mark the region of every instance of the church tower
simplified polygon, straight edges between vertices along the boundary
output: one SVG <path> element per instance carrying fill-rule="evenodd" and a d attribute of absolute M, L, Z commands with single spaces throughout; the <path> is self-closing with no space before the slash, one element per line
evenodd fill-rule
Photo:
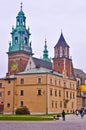
<path fill-rule="evenodd" d="M 64 37 L 62 33 L 61 33 L 60 37 L 57 43 L 54 48 L 54 52 L 53 65 L 53 69 L 56 71 L 60 73 L 63 73 L 64 77 L 68 77 L 72 78 L 76 77 L 74 75 L 74 73 L 73 67 L 72 60 L 69 55 L 69 48 L 70 48 L 68 44 L 66 42 Z"/>
<path fill-rule="evenodd" d="M 22 2 L 21 5 L 20 10 L 16 18 L 16 25 L 15 29 L 14 27 L 12 27 L 12 31 L 11 33 L 12 37 L 12 41 L 9 44 L 9 49 L 7 53 L 8 55 L 8 72 L 11 76 L 11 74 L 16 74 L 16 73 L 24 71 L 28 62 L 30 56 L 34 54 L 32 54 L 31 42 L 29 41 L 30 37 L 31 33 L 30 35 L 30 31 L 29 27 L 27 30 L 26 27 L 26 18 L 24 13 L 22 9 Z"/>

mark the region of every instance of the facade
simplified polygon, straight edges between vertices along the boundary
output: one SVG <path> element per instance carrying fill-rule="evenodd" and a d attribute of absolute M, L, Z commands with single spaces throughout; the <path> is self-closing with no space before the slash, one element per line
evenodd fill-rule
<path fill-rule="evenodd" d="M 60 112 L 64 109 L 67 112 L 73 112 L 73 110 L 76 110 L 76 81 L 67 79 L 68 78 L 63 78 L 63 75 L 45 68 L 35 68 L 28 71 L 22 72 L 14 76 L 10 76 L 0 80 L 0 83 L 2 83 L 2 87 L 3 93 L 1 100 L 2 99 L 4 106 L 4 113 L 15 113 L 15 110 L 20 107 L 25 106 L 27 106 L 31 114 L 44 113 L 48 114 L 49 113 L 56 113 Z M 4 102 L 3 100 L 4 97 Z"/>
<path fill-rule="evenodd" d="M 54 57 L 51 63 L 51 58 L 48 57 L 48 52 L 46 39 L 45 42 L 43 53 L 43 58 L 41 59 L 34 57 L 33 58 L 33 54 L 30 39 L 30 32 L 29 27 L 27 30 L 26 27 L 26 18 L 24 13 L 22 9 L 22 4 L 19 12 L 16 18 L 16 25 L 15 29 L 13 26 L 11 36 L 12 34 L 12 41 L 10 42 L 8 52 L 7 51 L 8 57 L 8 71 L 5 77 L 1 78 L 0 81 L 0 113 L 12 113 L 14 114 L 16 109 L 20 107 L 26 106 L 29 110 L 31 114 L 42 113 L 47 113 L 45 114 L 52 113 L 57 113 L 62 112 L 63 108 L 66 112 L 72 112 L 77 109 L 79 109 L 83 106 L 83 102 L 86 100 L 85 97 L 81 97 L 81 91 L 79 88 L 80 83 L 78 85 L 75 83 L 79 83 L 80 78 L 78 77 L 76 72 L 74 68 L 73 67 L 73 63 L 71 57 L 70 59 L 69 50 L 69 45 L 67 44 L 63 35 L 63 33 L 61 33 L 60 37 L 57 43 L 54 48 Z"/>

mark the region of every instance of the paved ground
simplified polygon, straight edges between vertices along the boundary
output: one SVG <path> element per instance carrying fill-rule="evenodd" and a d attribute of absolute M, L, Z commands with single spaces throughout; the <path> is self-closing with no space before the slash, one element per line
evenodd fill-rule
<path fill-rule="evenodd" d="M 10 121 L 0 121 L 0 130 L 86 130 L 86 114 L 83 119 L 79 116 L 73 115 L 69 115 L 67 116 L 66 117 L 66 121 L 62 121 L 62 119 L 55 121 L 39 121 L 35 122 L 29 121 L 31 122 L 27 121 L 29 122 L 23 121 L 24 122 L 19 121 L 21 122 L 12 121 L 8 122 Z"/>

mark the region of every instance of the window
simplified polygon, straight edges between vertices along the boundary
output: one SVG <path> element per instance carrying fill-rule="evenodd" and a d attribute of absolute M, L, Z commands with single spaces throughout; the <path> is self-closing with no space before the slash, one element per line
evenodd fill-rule
<path fill-rule="evenodd" d="M 52 97 L 52 89 L 50 89 L 50 94 Z"/>
<path fill-rule="evenodd" d="M 75 98 L 75 94 L 73 92 L 73 100 Z"/>
<path fill-rule="evenodd" d="M 58 50 L 58 56 L 60 54 L 60 50 Z"/>
<path fill-rule="evenodd" d="M 55 90 L 55 96 L 57 96 L 57 90 Z"/>
<path fill-rule="evenodd" d="M 52 79 L 50 79 L 50 84 L 52 84 Z"/>
<path fill-rule="evenodd" d="M 18 43 L 18 37 L 15 37 L 15 44 Z"/>
<path fill-rule="evenodd" d="M 61 84 L 60 79 L 59 81 L 59 87 Z"/>
<path fill-rule="evenodd" d="M 0 92 L 0 97 L 2 97 L 2 92 Z"/>
<path fill-rule="evenodd" d="M 2 83 L 0 83 L 0 89 L 2 87 Z"/>
<path fill-rule="evenodd" d="M 24 84 L 24 80 L 23 77 L 20 81 L 21 84 Z"/>
<path fill-rule="evenodd" d="M 12 92 L 8 91 L 8 95 L 10 95 L 10 93 Z"/>
<path fill-rule="evenodd" d="M 10 103 L 7 103 L 7 107 L 9 108 L 10 107 Z"/>
<path fill-rule="evenodd" d="M 64 108 L 67 108 L 67 104 L 68 103 L 64 102 Z"/>
<path fill-rule="evenodd" d="M 72 99 L 72 93 L 70 93 L 70 99 Z"/>
<path fill-rule="evenodd" d="M 24 102 L 22 101 L 20 101 L 20 106 L 23 107 L 24 106 Z"/>
<path fill-rule="evenodd" d="M 57 100 L 55 103 L 55 108 L 57 108 Z"/>
<path fill-rule="evenodd" d="M 61 90 L 59 90 L 59 95 L 61 98 Z"/>
<path fill-rule="evenodd" d="M 24 39 L 25 44 L 27 44 L 27 37 L 25 37 L 25 41 Z"/>
<path fill-rule="evenodd" d="M 54 108 L 54 101 L 52 101 L 52 108 Z"/>
<path fill-rule="evenodd" d="M 20 90 L 20 95 L 23 96 L 24 94 L 24 90 Z"/>
<path fill-rule="evenodd" d="M 66 91 L 66 96 L 68 99 L 68 91 Z"/>
<path fill-rule="evenodd" d="M 9 85 L 11 82 L 11 80 L 8 80 Z"/>
<path fill-rule="evenodd" d="M 64 87 L 66 87 L 66 82 L 64 82 Z"/>
<path fill-rule="evenodd" d="M 38 83 L 41 83 L 41 78 L 38 78 Z"/>
<path fill-rule="evenodd" d="M 37 95 L 42 95 L 42 91 L 43 90 L 39 89 L 38 88 Z"/>
<path fill-rule="evenodd" d="M 60 101 L 60 108 L 62 108 L 62 101 Z"/>
<path fill-rule="evenodd" d="M 58 62 L 57 65 L 57 67 L 60 67 L 60 62 Z"/>
<path fill-rule="evenodd" d="M 55 85 L 57 85 L 57 81 L 55 79 Z"/>

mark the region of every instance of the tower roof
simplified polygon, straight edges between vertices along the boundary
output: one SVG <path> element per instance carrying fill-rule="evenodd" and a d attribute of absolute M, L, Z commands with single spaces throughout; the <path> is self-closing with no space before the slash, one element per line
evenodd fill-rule
<path fill-rule="evenodd" d="M 63 46 L 67 46 L 69 49 L 69 45 L 67 44 L 63 35 L 61 31 L 61 33 L 60 37 L 56 45 L 54 46 L 56 47 Z"/>
<path fill-rule="evenodd" d="M 51 61 L 50 57 L 49 59 L 48 56 L 47 43 L 46 45 L 47 42 L 45 38 L 45 42 L 43 54 L 43 60 L 47 61 Z"/>

